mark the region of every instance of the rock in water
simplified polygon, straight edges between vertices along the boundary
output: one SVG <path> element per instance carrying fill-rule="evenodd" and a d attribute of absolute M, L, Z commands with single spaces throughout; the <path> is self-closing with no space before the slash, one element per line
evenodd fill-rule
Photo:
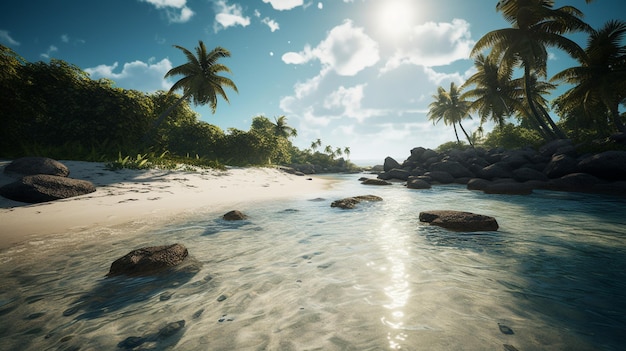
<path fill-rule="evenodd" d="M 39 174 L 25 176 L 15 182 L 7 184 L 0 188 L 0 195 L 12 200 L 29 203 L 38 203 L 51 201 L 73 197 L 95 192 L 96 188 L 92 183 L 88 181 L 52 175 Z"/>
<path fill-rule="evenodd" d="M 188 255 L 188 251 L 182 244 L 172 244 L 174 245 L 158 246 L 141 248 L 130 252 L 112 263 L 108 276 L 122 275 L 135 276 L 148 275 L 157 273 L 165 269 L 179 265 Z"/>
<path fill-rule="evenodd" d="M 22 176 L 29 175 L 44 174 L 65 177 L 69 176 L 70 171 L 67 166 L 56 160 L 44 157 L 23 157 L 15 160 L 5 167 L 4 172 L 10 175 L 15 174 Z"/>
<path fill-rule="evenodd" d="M 358 203 L 365 201 L 382 201 L 383 199 L 377 196 L 373 195 L 363 195 L 359 196 L 341 199 L 342 200 L 337 200 L 331 203 L 331 207 L 338 207 L 344 209 L 351 209 L 355 208 Z"/>
<path fill-rule="evenodd" d="M 419 213 L 419 220 L 422 222 L 427 222 L 432 225 L 436 225 L 450 230 L 467 232 L 482 231 L 496 231 L 499 227 L 495 218 L 483 215 L 459 211 L 427 211 Z"/>
<path fill-rule="evenodd" d="M 241 220 L 247 219 L 247 216 L 243 213 L 242 212 L 237 210 L 232 210 L 234 211 L 229 211 L 229 212 L 223 215 L 223 219 L 228 221 L 232 221 Z"/>

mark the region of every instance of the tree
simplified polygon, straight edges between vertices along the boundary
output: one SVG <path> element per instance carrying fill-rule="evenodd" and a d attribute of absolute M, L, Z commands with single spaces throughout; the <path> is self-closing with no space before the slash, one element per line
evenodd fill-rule
<path fill-rule="evenodd" d="M 494 56 L 485 56 L 482 54 L 477 54 L 475 61 L 475 67 L 478 71 L 465 82 L 461 88 L 463 90 L 468 87 L 474 86 L 474 88 L 466 91 L 461 95 L 461 99 L 474 98 L 475 100 L 471 103 L 470 110 L 477 112 L 481 119 L 481 125 L 490 120 L 494 122 L 497 127 L 502 127 L 505 123 L 505 117 L 510 116 L 515 109 L 518 103 L 519 91 L 519 87 L 512 82 L 512 69 L 507 66 L 499 66 Z"/>
<path fill-rule="evenodd" d="M 461 121 L 466 118 L 471 118 L 467 112 L 470 110 L 471 102 L 463 99 L 460 96 L 460 91 L 453 81 L 450 85 L 450 90 L 446 91 L 443 87 L 438 87 L 437 94 L 432 97 L 436 100 L 429 104 L 429 110 L 428 114 L 429 120 L 432 120 L 434 125 L 442 119 L 445 125 L 453 125 L 454 130 L 457 141 L 460 145 L 460 140 L 457 133 L 456 124 L 458 123 L 471 146 L 473 147 L 471 139 L 463 127 Z"/>
<path fill-rule="evenodd" d="M 538 126 L 551 138 L 565 138 L 564 134 L 552 121 L 548 121 L 547 116 L 542 114 L 532 100 L 532 75 L 535 74 L 542 78 L 546 78 L 548 56 L 547 47 L 554 46 L 564 51 L 575 58 L 581 58 L 584 54 L 583 50 L 573 41 L 564 37 L 563 34 L 576 31 L 589 31 L 590 27 L 581 20 L 582 12 L 574 7 L 566 6 L 554 9 L 554 0 L 510 0 L 498 2 L 496 9 L 502 12 L 503 16 L 513 27 L 491 31 L 478 40 L 471 52 L 471 56 L 476 56 L 484 49 L 491 48 L 491 53 L 501 64 L 511 67 L 522 66 L 524 73 L 524 79 L 525 101 Z"/>
<path fill-rule="evenodd" d="M 200 105 L 209 104 L 213 114 L 216 110 L 218 96 L 221 96 L 226 102 L 230 102 L 223 87 L 228 87 L 238 92 L 237 87 L 231 79 L 220 75 L 221 72 L 231 73 L 230 69 L 226 66 L 218 62 L 220 58 L 230 57 L 231 55 L 229 51 L 221 47 L 217 47 L 208 52 L 203 42 L 199 40 L 199 45 L 195 48 L 196 56 L 190 51 L 183 47 L 176 45 L 174 47 L 182 51 L 187 59 L 186 63 L 171 69 L 166 73 L 165 78 L 180 75 L 184 76 L 169 89 L 170 94 L 179 89 L 183 89 L 183 95 L 169 108 L 162 113 L 154 123 L 153 129 L 156 129 L 177 105 L 186 100 L 191 99 L 195 105 Z"/>
<path fill-rule="evenodd" d="M 297 130 L 291 126 L 287 125 L 287 119 L 284 115 L 274 119 L 276 120 L 273 124 L 274 134 L 279 137 L 284 137 L 282 138 L 288 139 L 291 137 L 297 137 Z"/>
<path fill-rule="evenodd" d="M 580 66 L 568 68 L 558 73 L 553 77 L 551 81 L 563 81 L 575 85 L 556 100 L 555 105 L 564 115 L 568 115 L 572 112 L 578 110 L 582 103 L 583 108 L 582 112 L 591 119 L 606 113 L 597 107 L 602 106 L 610 117 L 615 128 L 621 132 L 626 132 L 626 128 L 619 114 L 619 105 L 626 97 L 626 46 L 621 44 L 626 36 L 626 22 L 618 20 L 608 21 L 600 30 L 593 30 L 589 37 L 585 51 L 585 55 L 579 60 Z"/>

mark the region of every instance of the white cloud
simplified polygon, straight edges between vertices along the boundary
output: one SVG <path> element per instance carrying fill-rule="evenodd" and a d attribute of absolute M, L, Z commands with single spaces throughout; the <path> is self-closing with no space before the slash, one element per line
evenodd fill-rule
<path fill-rule="evenodd" d="M 158 9 L 165 10 L 168 20 L 172 23 L 184 23 L 189 21 L 194 14 L 194 13 L 186 4 L 186 0 L 138 0 L 149 3 L 153 5 Z"/>
<path fill-rule="evenodd" d="M 408 64 L 419 65 L 427 67 L 444 66 L 456 61 L 464 59 L 469 59 L 469 54 L 475 43 L 471 38 L 470 25 L 467 21 L 460 19 L 453 19 L 452 23 L 440 23 L 428 22 L 414 27 L 411 31 L 411 36 L 403 42 L 393 55 L 386 63 L 381 72 L 386 72 L 394 69 L 404 64 Z"/>
<path fill-rule="evenodd" d="M 13 39 L 10 35 L 8 31 L 4 30 L 0 30 L 0 42 L 8 43 L 10 45 L 19 46 L 20 44 L 21 43 Z"/>
<path fill-rule="evenodd" d="M 267 17 L 264 18 L 260 21 L 265 24 L 270 28 L 271 32 L 273 32 L 280 29 L 280 27 L 278 23 L 274 20 L 271 19 Z"/>
<path fill-rule="evenodd" d="M 326 39 L 321 42 L 314 50 L 307 46 L 300 53 L 289 52 L 283 55 L 283 62 L 290 64 L 303 64 L 315 58 L 319 60 L 324 66 L 330 68 L 338 74 L 344 76 L 353 76 L 365 69 L 377 63 L 380 59 L 379 54 L 378 44 L 367 35 L 362 28 L 355 28 L 351 20 L 345 20 L 343 24 L 333 28 L 329 33 Z"/>
<path fill-rule="evenodd" d="M 68 35 L 67 34 L 63 34 L 61 37 L 61 41 L 65 43 L 69 43 L 70 40 Z"/>
<path fill-rule="evenodd" d="M 44 58 L 49 59 L 53 53 L 58 51 L 58 49 L 56 46 L 52 45 L 50 45 L 48 49 L 45 53 L 40 54 L 40 56 Z"/>
<path fill-rule="evenodd" d="M 133 89 L 148 92 L 153 92 L 159 90 L 169 90 L 172 84 L 168 81 L 164 79 L 164 75 L 172 68 L 172 63 L 166 58 L 158 62 L 152 57 L 148 62 L 136 61 L 125 63 L 120 71 L 117 70 L 119 66 L 118 61 L 111 65 L 102 64 L 95 67 L 85 69 L 85 72 L 89 73 L 92 79 L 107 78 L 115 81 L 117 86 L 127 89 Z"/>
<path fill-rule="evenodd" d="M 318 2 L 318 6 L 317 4 L 318 9 L 321 9 L 319 10 L 323 9 L 323 3 L 322 2 Z"/>
<path fill-rule="evenodd" d="M 304 1 L 302 0 L 263 0 L 264 3 L 270 3 L 272 7 L 276 10 L 282 11 L 283 10 L 290 10 L 296 7 L 301 6 L 303 5 Z"/>
<path fill-rule="evenodd" d="M 386 111 L 374 109 L 365 109 L 361 107 L 364 96 L 364 89 L 368 84 L 360 84 L 353 87 L 347 88 L 341 86 L 326 97 L 323 104 L 324 108 L 331 110 L 339 108 L 338 114 L 342 117 L 354 118 L 360 123 L 369 117 L 386 115 Z"/>
<path fill-rule="evenodd" d="M 239 25 L 246 28 L 250 23 L 250 18 L 243 16 L 243 10 L 241 6 L 237 4 L 230 5 L 224 0 L 216 0 L 215 3 L 215 13 L 216 11 L 214 26 L 214 30 L 217 34 L 217 32 L 222 29 L 226 29 L 229 27 Z"/>

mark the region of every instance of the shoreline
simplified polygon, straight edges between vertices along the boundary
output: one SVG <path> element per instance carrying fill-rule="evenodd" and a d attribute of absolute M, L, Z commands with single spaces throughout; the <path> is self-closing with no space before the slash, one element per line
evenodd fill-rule
<path fill-rule="evenodd" d="M 267 168 L 230 168 L 224 171 L 211 169 L 200 169 L 196 171 L 151 169 L 145 170 L 124 169 L 115 171 L 106 170 L 103 163 L 61 160 L 70 170 L 69 177 L 91 181 L 96 187 L 96 192 L 71 198 L 36 204 L 29 204 L 10 200 L 0 196 L 0 251 L 27 241 L 55 235 L 76 233 L 91 228 L 101 228 L 117 226 L 139 220 L 154 223 L 169 223 L 180 220 L 196 212 L 225 212 L 257 202 L 294 198 L 324 191 L 330 188 L 332 180 L 313 177 L 291 175 L 277 169 Z M 0 186 L 16 180 L 4 174 L 4 167 L 11 162 L 0 162 Z"/>

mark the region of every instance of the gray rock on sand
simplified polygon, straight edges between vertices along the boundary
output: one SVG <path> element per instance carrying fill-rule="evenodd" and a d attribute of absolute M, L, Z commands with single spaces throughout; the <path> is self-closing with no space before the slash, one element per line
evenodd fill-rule
<path fill-rule="evenodd" d="M 18 180 L 0 187 L 0 195 L 12 200 L 29 203 L 38 203 L 51 201 L 73 197 L 88 194 L 96 191 L 94 184 L 88 181 L 58 176 L 43 174 L 25 176 Z"/>
<path fill-rule="evenodd" d="M 111 265 L 110 270 L 107 276 L 127 275 L 130 276 L 140 276 L 156 274 L 164 270 L 178 265 L 182 263 L 188 255 L 188 251 L 186 247 L 178 243 L 170 245 L 147 247 L 134 250 L 122 257 L 114 261 Z"/>
<path fill-rule="evenodd" d="M 232 221 L 243 220 L 247 219 L 247 216 L 245 214 L 238 210 L 232 210 L 223 215 L 223 219 L 228 221 Z"/>
<path fill-rule="evenodd" d="M 483 231 L 497 231 L 499 227 L 497 221 L 492 217 L 468 212 L 456 211 L 425 211 L 419 213 L 419 219 L 421 222 L 425 222 L 442 227 L 449 230 L 466 232 Z"/>
<path fill-rule="evenodd" d="M 392 183 L 382 179 L 374 179 L 368 178 L 363 180 L 362 180 L 361 184 L 368 185 L 379 185 L 377 186 L 384 185 L 392 185 Z"/>
<path fill-rule="evenodd" d="M 9 175 L 15 175 L 19 176 L 43 174 L 65 177 L 69 176 L 70 172 L 67 166 L 66 166 L 60 162 L 50 158 L 42 157 L 23 157 L 14 160 L 4 168 L 4 172 Z"/>
<path fill-rule="evenodd" d="M 363 195 L 361 196 L 352 197 L 341 199 L 342 200 L 337 200 L 331 203 L 331 207 L 337 207 L 343 209 L 353 209 L 361 202 L 366 201 L 371 202 L 378 201 L 382 201 L 382 198 L 374 195 Z"/>

